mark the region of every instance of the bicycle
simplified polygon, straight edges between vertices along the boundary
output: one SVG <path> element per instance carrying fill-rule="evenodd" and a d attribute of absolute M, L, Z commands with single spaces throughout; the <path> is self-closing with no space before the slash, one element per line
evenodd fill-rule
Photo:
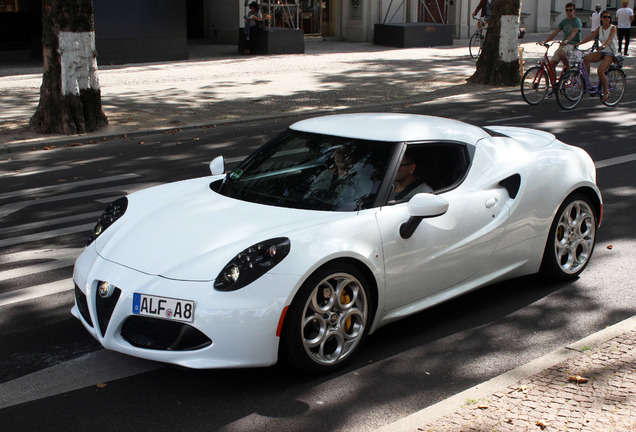
<path fill-rule="evenodd" d="M 485 18 L 481 17 L 478 18 L 474 17 L 472 18 L 479 21 L 477 30 L 475 32 L 471 37 L 469 43 L 469 51 L 471 58 L 476 59 L 480 56 L 483 46 L 485 38 L 483 31 L 486 27 L 487 22 Z"/>
<path fill-rule="evenodd" d="M 609 95 L 607 100 L 603 102 L 603 92 L 602 85 L 600 81 L 594 86 L 591 84 L 588 71 L 584 65 L 574 70 L 567 72 L 559 82 L 557 94 L 557 101 L 560 107 L 567 110 L 573 109 L 578 105 L 582 98 L 584 92 L 586 92 L 591 96 L 598 95 L 604 105 L 611 107 L 617 105 L 622 99 L 624 95 L 626 87 L 626 76 L 622 69 L 623 63 L 623 57 L 619 55 L 606 71 Z"/>
<path fill-rule="evenodd" d="M 562 78 L 565 72 L 563 69 L 558 79 L 556 71 L 551 65 L 548 53 L 550 48 L 553 44 L 538 42 L 536 44 L 546 48 L 543 60 L 537 62 L 537 65 L 530 68 L 524 73 L 520 87 L 522 97 L 529 105 L 536 105 L 543 101 L 551 88 L 554 93 L 557 89 L 558 83 Z"/>

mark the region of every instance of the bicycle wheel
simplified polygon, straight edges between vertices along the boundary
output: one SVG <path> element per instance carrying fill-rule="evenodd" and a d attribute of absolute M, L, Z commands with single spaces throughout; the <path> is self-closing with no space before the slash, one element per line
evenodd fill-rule
<path fill-rule="evenodd" d="M 557 96 L 557 101 L 560 107 L 567 110 L 575 108 L 579 103 L 583 94 L 585 84 L 579 71 L 570 71 L 565 74 L 558 83 Z"/>
<path fill-rule="evenodd" d="M 607 100 L 603 103 L 607 106 L 614 106 L 618 104 L 623 98 L 626 87 L 626 77 L 623 71 L 619 69 L 612 69 L 607 72 L 607 74 L 609 95 Z"/>
<path fill-rule="evenodd" d="M 521 93 L 524 100 L 531 105 L 535 105 L 543 101 L 547 94 L 549 86 L 549 79 L 546 73 L 542 67 L 534 66 L 527 70 L 522 78 L 521 87 Z"/>
<path fill-rule="evenodd" d="M 469 43 L 469 51 L 470 55 L 473 59 L 477 59 L 480 55 L 483 42 L 483 37 L 478 33 L 476 33 L 472 35 L 472 36 Z"/>

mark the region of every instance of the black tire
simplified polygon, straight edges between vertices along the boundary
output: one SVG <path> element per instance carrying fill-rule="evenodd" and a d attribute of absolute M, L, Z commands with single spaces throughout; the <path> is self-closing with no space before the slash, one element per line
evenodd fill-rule
<path fill-rule="evenodd" d="M 582 193 L 576 193 L 569 196 L 558 209 L 550 229 L 541 266 L 541 273 L 546 277 L 562 281 L 576 279 L 588 264 L 593 252 L 596 238 L 596 231 L 598 224 L 598 217 L 591 199 Z"/>
<path fill-rule="evenodd" d="M 571 70 L 564 75 L 559 82 L 556 94 L 558 103 L 561 108 L 568 110 L 574 109 L 578 105 L 582 98 L 584 92 L 585 82 L 578 70 Z"/>
<path fill-rule="evenodd" d="M 543 68 L 538 66 L 535 66 L 528 69 L 523 76 L 521 83 L 521 93 L 523 98 L 528 104 L 533 105 L 538 104 L 544 100 L 547 94 L 550 85 L 549 78 Z"/>
<path fill-rule="evenodd" d="M 470 55 L 473 59 L 477 59 L 480 56 L 482 48 L 483 42 L 483 37 L 478 33 L 474 33 L 470 39 L 469 46 L 469 51 Z"/>
<path fill-rule="evenodd" d="M 624 95 L 626 88 L 626 77 L 624 72 L 620 69 L 616 69 L 610 68 L 607 73 L 608 85 L 608 89 L 610 93 L 608 99 L 603 103 L 607 106 L 611 107 L 617 105 L 622 99 Z"/>
<path fill-rule="evenodd" d="M 285 318 L 281 339 L 281 355 L 285 360 L 301 370 L 313 373 L 330 373 L 344 366 L 361 346 L 367 335 L 372 316 L 372 299 L 369 284 L 363 273 L 354 266 L 346 263 L 339 263 L 322 267 L 306 280 L 295 297 Z"/>

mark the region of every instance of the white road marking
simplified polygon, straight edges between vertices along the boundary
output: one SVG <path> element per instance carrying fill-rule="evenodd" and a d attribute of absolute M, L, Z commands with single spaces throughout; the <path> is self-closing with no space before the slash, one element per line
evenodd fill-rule
<path fill-rule="evenodd" d="M 28 197 L 32 197 L 33 195 L 52 192 L 58 192 L 71 189 L 98 184 L 118 181 L 141 177 L 139 174 L 130 173 L 121 175 L 107 177 L 95 179 L 60 183 L 58 184 L 14 191 L 10 192 L 0 193 L 0 199 L 7 199 Z"/>
<path fill-rule="evenodd" d="M 5 247 L 47 239 L 76 233 L 85 232 L 88 239 L 89 232 L 95 227 L 95 222 L 76 226 L 33 234 L 10 238 L 4 240 L 0 240 L 0 248 Z"/>
<path fill-rule="evenodd" d="M 50 253 L 46 255 L 42 254 L 36 257 L 31 253 L 32 259 L 45 259 L 45 255 L 54 260 L 49 262 L 38 264 L 29 265 L 8 270 L 0 271 L 0 282 L 15 278 L 27 276 L 47 271 L 55 270 L 66 267 L 73 266 L 76 259 L 83 250 L 82 248 L 74 248 L 70 249 L 62 249 L 54 251 L 55 254 Z"/>
<path fill-rule="evenodd" d="M 636 159 L 636 154 L 631 154 L 603 160 L 595 162 L 596 169 L 599 169 L 620 164 L 635 161 Z"/>
<path fill-rule="evenodd" d="M 14 172 L 8 172 L 0 173 L 0 178 L 12 176 L 10 177 L 18 177 L 31 175 L 35 175 L 57 171 L 62 170 L 69 169 L 72 167 L 65 165 L 56 166 L 44 168 L 32 168 L 24 169 Z"/>
<path fill-rule="evenodd" d="M 139 359 L 103 349 L 96 351 L 77 358 L 4 383 L 0 385 L 0 409 L 20 404 L 95 385 L 162 368 L 164 366 L 160 363 Z"/>
<path fill-rule="evenodd" d="M 7 264 L 30 260 L 53 259 L 66 259 L 79 256 L 78 255 L 82 252 L 84 248 L 65 248 L 61 249 L 46 249 L 32 250 L 0 255 L 0 264 Z"/>
<path fill-rule="evenodd" d="M 140 183 L 136 184 L 132 184 L 100 189 L 54 196 L 45 198 L 35 199 L 7 204 L 0 207 L 0 219 L 10 214 L 32 205 L 48 203 L 61 201 L 92 196 L 94 195 L 107 194 L 118 192 L 127 194 L 156 185 L 156 183 Z"/>
<path fill-rule="evenodd" d="M 50 295 L 69 291 L 74 289 L 74 283 L 72 279 L 66 279 L 49 283 L 3 293 L 0 293 L 0 307 L 29 300 L 31 300 Z"/>
<path fill-rule="evenodd" d="M 0 228 L 0 235 L 3 235 L 28 230 L 44 228 L 66 223 L 89 219 L 93 219 L 97 223 L 97 218 L 103 213 L 101 212 L 94 212 L 58 218 L 50 219 L 43 221 L 36 222 L 4 228 Z"/>

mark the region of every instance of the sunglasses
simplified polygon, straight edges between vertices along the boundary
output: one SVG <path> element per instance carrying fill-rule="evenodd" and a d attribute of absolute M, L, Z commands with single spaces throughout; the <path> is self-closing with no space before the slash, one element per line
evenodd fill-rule
<path fill-rule="evenodd" d="M 611 18 L 611 16 L 602 16 L 602 18 Z"/>
<path fill-rule="evenodd" d="M 567 12 L 572 11 L 574 11 L 574 9 L 570 8 L 568 8 L 564 10 Z"/>

